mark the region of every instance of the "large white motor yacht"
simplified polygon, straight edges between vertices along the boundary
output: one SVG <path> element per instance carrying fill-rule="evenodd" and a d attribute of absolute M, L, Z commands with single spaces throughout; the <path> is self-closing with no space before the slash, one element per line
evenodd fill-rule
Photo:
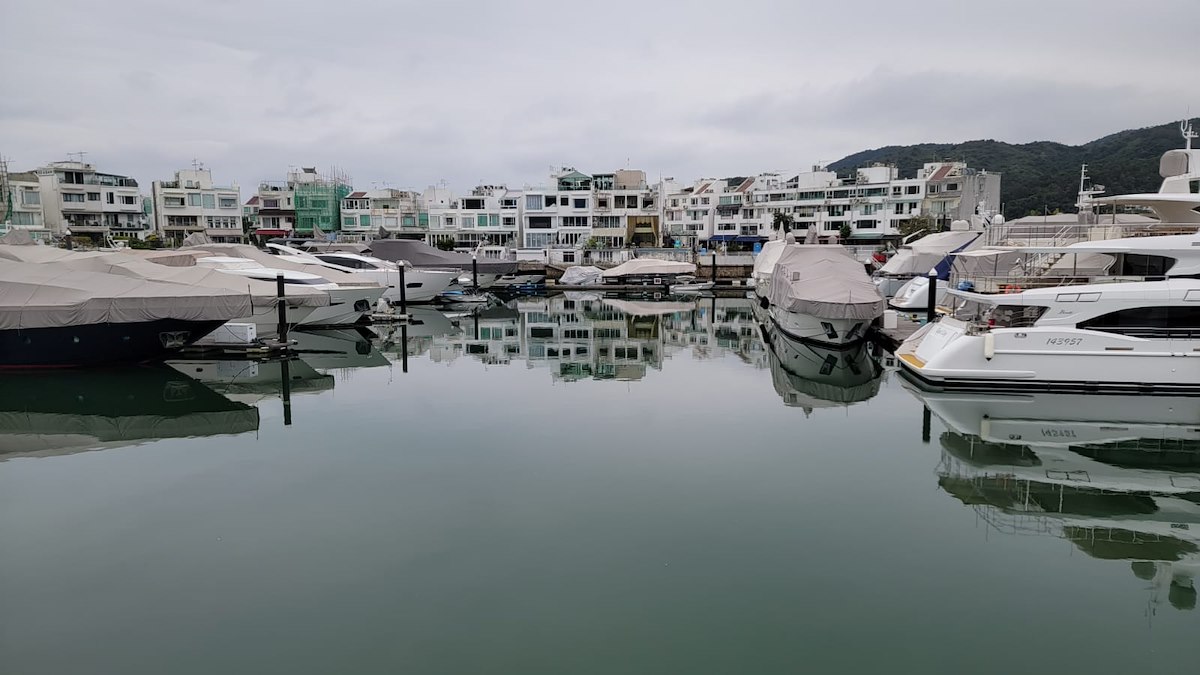
<path fill-rule="evenodd" d="M 1021 249 L 1026 256 L 1048 255 L 1066 258 L 1103 254 L 1112 258 L 1106 275 L 1089 276 L 1078 286 L 1079 276 L 1021 276 L 1017 284 L 979 284 L 1006 291 L 995 293 L 951 289 L 950 293 L 962 302 L 953 315 L 922 327 L 902 344 L 896 353 L 906 371 L 926 384 L 945 387 L 966 386 L 1091 390 L 1102 389 L 1174 392 L 1200 391 L 1200 235 L 1175 235 L 1086 242 L 1059 248 Z M 1024 289 L 1018 284 L 1040 286 Z"/>
<path fill-rule="evenodd" d="M 460 275 L 456 270 L 419 269 L 404 261 L 392 262 L 359 253 L 336 251 L 309 253 L 286 246 L 268 243 L 267 247 L 281 259 L 302 264 L 313 264 L 346 273 L 358 278 L 378 284 L 386 289 L 382 297 L 390 303 L 397 304 L 402 300 L 399 285 L 399 266 L 404 265 L 405 301 L 413 303 L 431 302 L 454 283 Z"/>
<path fill-rule="evenodd" d="M 283 276 L 285 285 L 323 291 L 330 295 L 330 305 L 318 307 L 289 308 L 288 323 L 304 326 L 323 326 L 350 325 L 355 323 L 372 307 L 367 301 L 358 297 L 359 289 L 345 289 L 323 277 L 289 269 L 269 268 L 249 259 L 226 256 L 209 256 L 196 259 L 196 266 L 216 269 L 227 274 L 263 281 L 275 282 L 279 275 Z M 254 316 L 246 318 L 246 322 L 254 322 L 265 327 L 272 326 L 271 317 Z"/>

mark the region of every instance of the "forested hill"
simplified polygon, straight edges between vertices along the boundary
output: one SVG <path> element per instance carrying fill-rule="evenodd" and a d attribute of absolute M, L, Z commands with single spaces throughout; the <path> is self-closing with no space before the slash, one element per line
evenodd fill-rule
<path fill-rule="evenodd" d="M 1043 208 L 1072 212 L 1077 198 L 1080 164 L 1087 163 L 1092 181 L 1105 186 L 1108 195 L 1157 191 L 1161 181 L 1158 171 L 1160 157 L 1167 150 L 1183 147 L 1178 121 L 1157 126 L 1118 132 L 1079 146 L 1073 146 L 1052 142 L 1013 144 L 992 140 L 977 140 L 954 144 L 923 144 L 904 146 L 891 146 L 855 153 L 831 164 L 829 168 L 842 174 L 878 162 L 897 165 L 902 177 L 911 177 L 926 162 L 946 160 L 964 160 L 970 167 L 1003 173 L 1001 189 L 1005 217 L 1009 219 L 1042 212 Z"/>

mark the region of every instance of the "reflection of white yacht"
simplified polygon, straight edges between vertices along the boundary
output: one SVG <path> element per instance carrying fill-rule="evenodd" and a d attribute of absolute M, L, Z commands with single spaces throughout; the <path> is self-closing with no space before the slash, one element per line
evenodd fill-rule
<path fill-rule="evenodd" d="M 284 385 L 284 365 L 282 360 L 260 361 L 238 360 L 181 360 L 165 362 L 172 368 L 201 382 L 232 400 L 252 405 L 269 398 L 281 398 Z M 290 395 L 324 392 L 334 387 L 333 375 L 318 372 L 302 359 L 294 358 L 286 362 Z"/>
<path fill-rule="evenodd" d="M 374 347 L 370 338 L 355 329 L 324 329 L 326 330 L 298 331 L 290 335 L 295 344 L 295 348 L 309 366 L 319 370 L 386 366 L 391 363 Z"/>
<path fill-rule="evenodd" d="M 882 371 L 871 357 L 866 343 L 860 343 L 851 349 L 833 349 L 805 341 L 796 341 L 774 328 L 765 328 L 769 346 L 769 364 L 775 389 L 786 405 L 804 408 L 807 412 L 817 408 L 844 407 L 873 398 L 879 391 Z"/>
<path fill-rule="evenodd" d="M 955 314 L 918 329 L 896 352 L 907 372 L 934 386 L 999 386 L 1014 387 L 1158 390 L 1170 392 L 1200 391 L 1200 235 L 1177 235 L 1097 241 L 1035 251 L 1068 257 L 1101 253 L 1113 258 L 1107 274 L 1083 279 L 1089 283 L 1070 285 L 1077 277 L 1042 276 L 1045 287 L 1021 289 L 1009 284 L 1001 294 L 954 290 L 949 292 L 964 303 Z"/>
<path fill-rule="evenodd" d="M 906 388 L 961 438 L 977 440 L 980 453 L 986 455 L 997 443 L 1025 449 L 1011 454 L 1025 458 L 1006 469 L 1013 475 L 1045 483 L 1090 487 L 1106 490 L 1134 490 L 1164 494 L 1200 493 L 1200 398 L 1121 395 L 983 393 L 922 391 L 906 383 Z M 968 439 L 959 458 L 970 461 L 973 449 Z"/>
<path fill-rule="evenodd" d="M 1163 596 L 1177 609 L 1194 609 L 1196 600 L 1194 577 L 1200 573 L 1200 399 L 1151 397 L 1052 394 L 1012 395 L 935 393 L 913 391 L 949 429 L 939 438 L 944 452 L 938 471 L 939 487 L 966 505 L 997 531 L 1011 534 L 1060 536 L 1094 559 L 1129 561 L 1135 576 L 1152 584 L 1156 602 Z"/>

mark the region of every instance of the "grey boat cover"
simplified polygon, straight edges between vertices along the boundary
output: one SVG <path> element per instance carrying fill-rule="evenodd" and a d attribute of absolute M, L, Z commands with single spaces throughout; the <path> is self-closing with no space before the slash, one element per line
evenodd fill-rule
<path fill-rule="evenodd" d="M 31 246 L 36 244 L 36 242 L 30 233 L 24 230 L 18 229 L 10 229 L 10 231 L 0 237 L 0 244 L 10 245 Z"/>
<path fill-rule="evenodd" d="M 564 285 L 591 285 L 598 284 L 601 280 L 602 270 L 596 267 L 579 265 L 567 268 L 557 283 Z"/>
<path fill-rule="evenodd" d="M 375 240 L 370 243 L 370 251 L 373 256 L 384 260 L 395 261 L 403 260 L 418 268 L 458 268 L 469 273 L 472 268 L 472 259 L 470 254 L 440 250 L 420 241 L 404 239 L 389 239 L 387 240 Z M 478 271 L 489 274 L 510 274 L 518 271 L 518 264 L 514 261 L 501 261 L 492 259 L 478 258 Z"/>
<path fill-rule="evenodd" d="M 787 311 L 830 319 L 873 319 L 881 315 L 886 308 L 886 302 L 875 285 L 867 275 L 863 264 L 855 260 L 841 245 L 799 245 L 785 247 L 773 271 L 768 296 L 770 303 Z"/>
<path fill-rule="evenodd" d="M 903 247 L 879 269 L 880 273 L 899 276 L 925 276 L 933 268 L 939 265 L 951 253 L 971 244 L 981 235 L 982 231 L 948 231 L 930 234 Z"/>
<path fill-rule="evenodd" d="M 197 266 L 187 267 L 175 267 L 156 264 L 143 257 L 120 252 L 75 252 L 49 247 L 14 247 L 0 246 L 0 258 L 22 262 L 55 262 L 72 269 L 200 287 L 224 289 L 248 294 L 256 307 L 275 307 L 277 302 L 277 289 L 274 283 L 227 274 L 215 269 Z M 329 294 L 323 291 L 290 284 L 286 290 L 288 305 L 292 307 L 310 306 L 314 308 L 330 304 Z"/>
<path fill-rule="evenodd" d="M 696 273 L 696 265 L 690 263 L 649 258 L 637 258 L 607 270 L 602 273 L 603 278 L 617 278 L 630 275 L 687 275 Z"/>
<path fill-rule="evenodd" d="M 227 321 L 252 313 L 251 299 L 246 293 L 214 288 L 200 288 L 72 269 L 58 263 L 24 263 L 0 260 L 0 330 L 59 327 L 105 323 L 131 323 L 170 319 L 198 321 Z"/>

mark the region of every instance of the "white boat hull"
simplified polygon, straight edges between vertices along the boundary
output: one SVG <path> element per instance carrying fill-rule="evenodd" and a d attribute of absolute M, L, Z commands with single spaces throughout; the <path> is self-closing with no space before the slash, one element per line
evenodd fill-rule
<path fill-rule="evenodd" d="M 865 319 L 831 319 L 818 317 L 811 315 L 787 311 L 773 305 L 767 310 L 775 327 L 793 339 L 808 341 L 839 347 L 852 345 L 862 341 L 865 337 L 871 322 Z"/>
<path fill-rule="evenodd" d="M 343 286 L 329 291 L 331 305 L 318 307 L 305 319 L 296 323 L 301 326 L 326 326 L 353 325 L 374 308 L 376 302 L 382 295 L 385 289 L 377 286 Z"/>
<path fill-rule="evenodd" d="M 432 302 L 440 294 L 457 281 L 459 275 L 454 271 L 432 270 L 426 270 L 415 268 L 406 268 L 405 273 L 405 302 L 412 303 L 421 303 Z M 398 272 L 388 270 L 386 279 L 378 282 L 385 284 L 387 288 L 383 296 L 390 304 L 398 304 L 401 298 Z"/>
<path fill-rule="evenodd" d="M 983 385 L 1035 389 L 1104 389 L 1176 392 L 1200 391 L 1200 339 L 1150 339 L 1070 327 L 1001 328 L 988 331 L 969 331 L 967 322 L 944 317 L 939 321 L 922 328 L 899 347 L 897 355 L 905 371 L 930 384 L 946 387 Z"/>
<path fill-rule="evenodd" d="M 256 331 L 259 336 L 270 335 L 276 335 L 278 326 L 278 315 L 276 307 L 255 306 L 255 314 L 233 320 L 229 323 L 251 323 L 256 325 Z M 310 306 L 287 307 L 286 320 L 290 326 L 296 325 L 307 319 L 318 308 Z"/>

